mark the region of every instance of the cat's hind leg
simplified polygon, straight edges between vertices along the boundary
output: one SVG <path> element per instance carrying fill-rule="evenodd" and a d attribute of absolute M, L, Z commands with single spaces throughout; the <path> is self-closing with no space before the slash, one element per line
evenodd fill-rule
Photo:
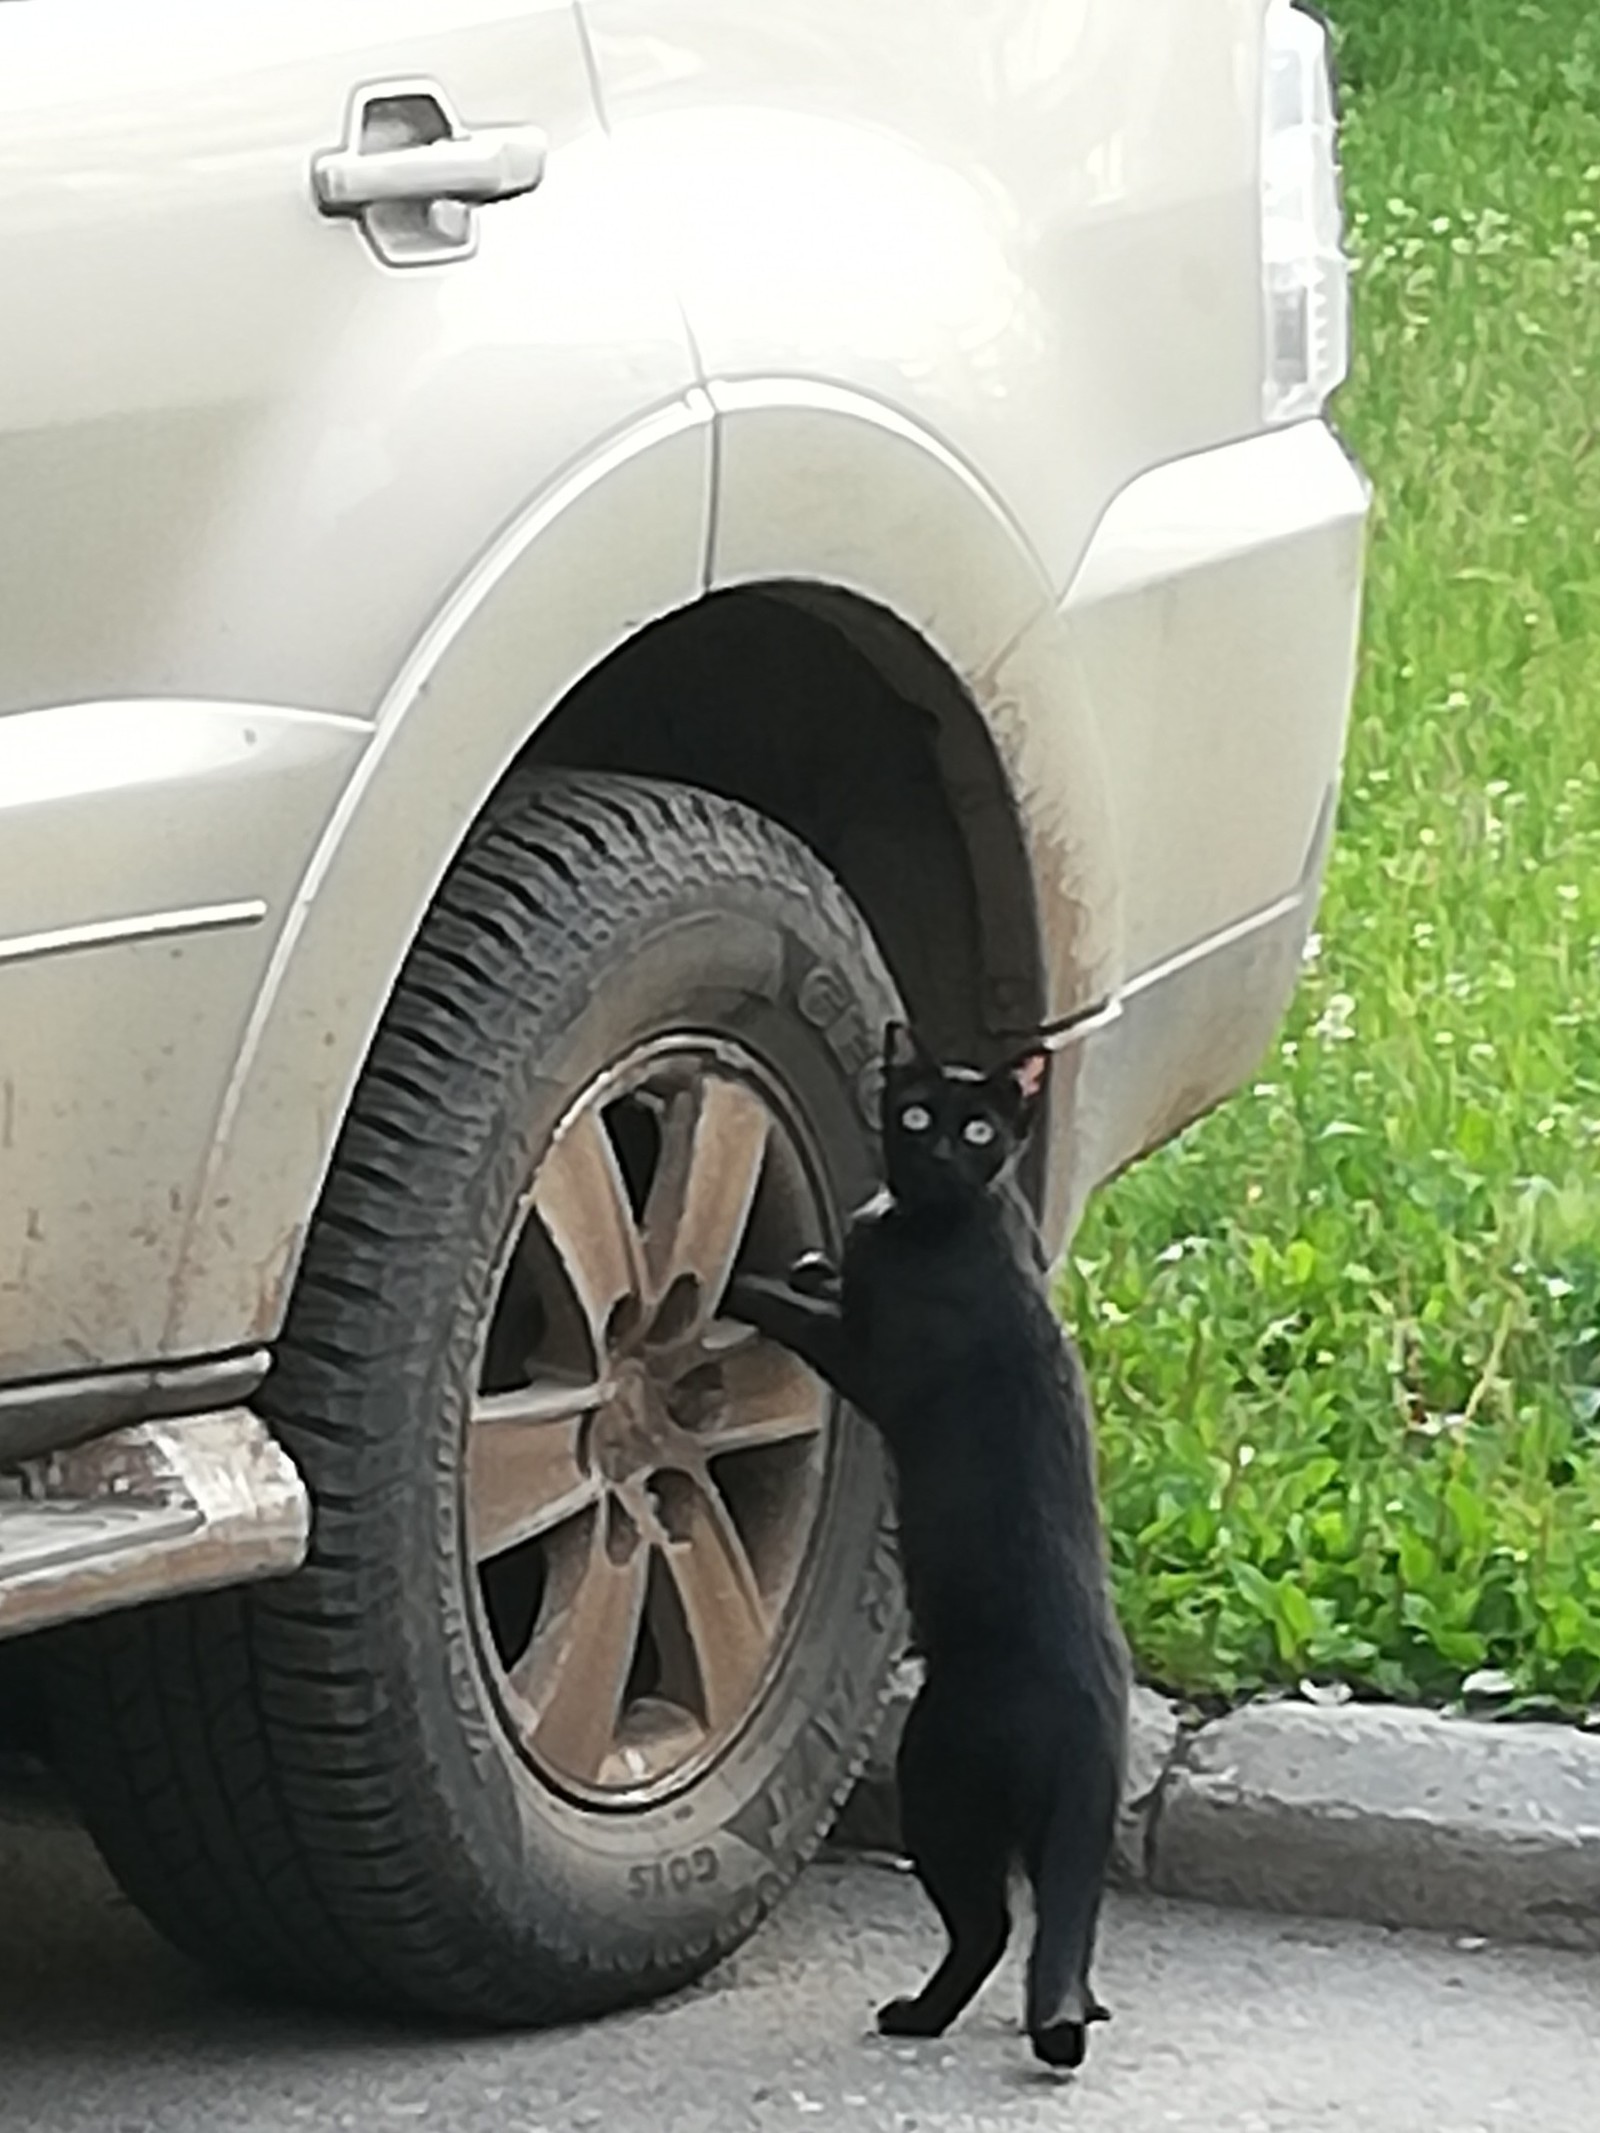
<path fill-rule="evenodd" d="M 1002 1959 L 1010 1931 L 1008 1896 L 1009 1843 L 995 1800 L 978 1779 L 969 1760 L 971 1740 L 969 1730 L 943 1718 L 925 1691 L 910 1713 L 899 1756 L 898 1773 L 903 1834 L 915 1871 L 943 1920 L 950 1942 L 946 1956 L 920 1994 L 890 2002 L 878 2011 L 878 2027 L 886 2036 L 931 2037 L 942 2034 L 968 2004 Z"/>
<path fill-rule="evenodd" d="M 1117 1755 L 1109 1743 L 1085 1748 L 1064 1759 L 1060 1787 L 1040 1844 L 1027 1864 L 1035 1895 L 1036 1929 L 1027 1976 L 1026 2025 L 1035 2055 L 1052 2066 L 1076 2068 L 1086 2055 L 1089 2024 L 1109 2018 L 1092 1989 L 1090 1977 L 1100 1905 L 1114 1841 L 1120 1775 Z"/>

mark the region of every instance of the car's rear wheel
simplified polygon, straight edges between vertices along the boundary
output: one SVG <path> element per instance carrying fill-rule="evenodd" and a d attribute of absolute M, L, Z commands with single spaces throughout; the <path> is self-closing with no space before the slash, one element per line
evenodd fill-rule
<path fill-rule="evenodd" d="M 149 1608 L 73 1631 L 49 1666 L 55 1743 L 99 1844 L 135 1899 L 179 1943 L 281 1987 L 480 2018 L 529 2021 L 599 2009 L 686 1981 L 750 1931 L 820 1837 L 855 1767 L 893 1652 L 898 1618 L 878 1447 L 792 1360 L 717 1314 L 734 1266 L 777 1270 L 805 1247 L 836 1242 L 843 1213 L 872 1182 L 873 1061 L 895 994 L 863 922 L 815 857 L 764 818 L 696 791 L 563 773 L 516 781 L 497 798 L 452 871 L 404 971 L 343 1131 L 262 1407 L 304 1472 L 317 1509 L 309 1563 L 281 1583 Z"/>

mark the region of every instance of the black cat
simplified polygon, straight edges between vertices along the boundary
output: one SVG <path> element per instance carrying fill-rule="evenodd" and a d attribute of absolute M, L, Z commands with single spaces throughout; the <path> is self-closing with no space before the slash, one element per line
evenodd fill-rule
<path fill-rule="evenodd" d="M 892 2036 L 936 2036 L 956 2018 L 1000 1960 L 1009 1935 L 1009 1874 L 1019 1864 L 1033 1887 L 1037 1921 L 1027 1980 L 1026 2024 L 1035 2053 L 1056 2067 L 1082 2063 L 1089 2024 L 1106 2016 L 1089 1984 L 1096 1925 L 1122 1784 L 1130 1668 L 1111 1600 L 1096 1496 L 1090 1401 L 1079 1361 L 1048 1304 L 1037 1230 L 1012 1173 L 1032 1123 L 1048 1060 L 1037 1050 L 990 1076 L 937 1064 L 900 1024 L 886 1038 L 883 1138 L 888 1189 L 852 1220 L 838 1274 L 812 1256 L 785 1283 L 746 1276 L 734 1283 L 727 1308 L 803 1358 L 881 1430 L 896 1469 L 902 1561 L 926 1681 L 907 1722 L 898 1768 L 904 1838 L 918 1873 L 950 1933 L 949 1953 L 921 1993 L 881 2008 L 878 2027 Z"/>

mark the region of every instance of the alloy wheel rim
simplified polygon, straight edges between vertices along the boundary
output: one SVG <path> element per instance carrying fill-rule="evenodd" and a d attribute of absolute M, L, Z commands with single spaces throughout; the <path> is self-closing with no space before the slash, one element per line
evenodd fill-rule
<path fill-rule="evenodd" d="M 718 1039 L 665 1038 L 643 1047 L 584 1089 L 559 1122 L 522 1204 L 489 1318 L 465 1442 L 464 1542 L 491 1684 L 511 1738 L 545 1781 L 591 1805 L 630 1806 L 686 1785 L 731 1744 L 758 1705 L 797 1610 L 827 1481 L 833 1398 L 790 1354 L 718 1313 L 734 1268 L 778 1271 L 798 1252 L 826 1241 L 826 1203 L 803 1131 L 771 1079 L 743 1049 Z"/>

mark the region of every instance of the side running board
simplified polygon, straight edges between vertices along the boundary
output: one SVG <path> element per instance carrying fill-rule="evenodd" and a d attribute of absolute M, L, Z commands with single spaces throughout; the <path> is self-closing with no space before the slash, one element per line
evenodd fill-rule
<path fill-rule="evenodd" d="M 304 1561 L 310 1534 L 310 1499 L 295 1467 L 258 1418 L 241 1407 L 174 1420 L 146 1422 L 0 1472 L 0 1637 L 164 1597 L 288 1572 Z"/>

